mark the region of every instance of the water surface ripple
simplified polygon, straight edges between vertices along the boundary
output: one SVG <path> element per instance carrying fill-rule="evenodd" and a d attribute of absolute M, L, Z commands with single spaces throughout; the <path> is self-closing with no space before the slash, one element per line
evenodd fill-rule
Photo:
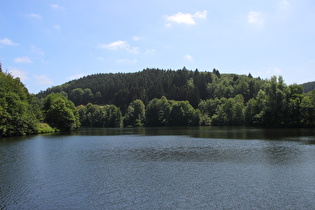
<path fill-rule="evenodd" d="M 154 128 L 134 129 L 84 129 L 75 133 L 64 135 L 40 135 L 36 136 L 0 139 L 0 209 L 315 209 L 315 161 L 314 129 L 299 130 L 273 134 L 274 130 L 239 128 L 172 128 L 168 129 Z"/>

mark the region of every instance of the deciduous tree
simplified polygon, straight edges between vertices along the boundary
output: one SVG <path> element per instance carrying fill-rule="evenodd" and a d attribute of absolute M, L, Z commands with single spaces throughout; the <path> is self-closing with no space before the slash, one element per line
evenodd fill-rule
<path fill-rule="evenodd" d="M 45 120 L 48 124 L 61 130 L 72 130 L 77 128 L 80 126 L 79 115 L 73 103 L 69 100 L 65 98 L 62 94 L 58 93 L 52 93 L 46 97 L 44 101 L 44 105 L 43 108 Z"/>

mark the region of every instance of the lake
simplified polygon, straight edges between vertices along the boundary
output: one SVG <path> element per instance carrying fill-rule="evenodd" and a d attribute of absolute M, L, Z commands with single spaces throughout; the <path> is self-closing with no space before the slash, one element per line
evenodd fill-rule
<path fill-rule="evenodd" d="M 58 134 L 8 138 L 0 138 L 0 209 L 315 209 L 315 129 L 268 129 L 237 127 L 169 127 L 167 128 L 129 128 L 119 129 L 83 128 L 75 132 Z"/>

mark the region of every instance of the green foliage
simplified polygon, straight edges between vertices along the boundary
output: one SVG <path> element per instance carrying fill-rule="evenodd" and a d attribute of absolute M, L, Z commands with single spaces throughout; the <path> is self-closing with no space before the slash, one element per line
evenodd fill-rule
<path fill-rule="evenodd" d="M 302 99 L 301 106 L 301 115 L 302 115 L 301 119 L 303 126 L 310 127 L 314 127 L 315 125 L 315 90 L 314 90 L 310 92 Z"/>
<path fill-rule="evenodd" d="M 198 126 L 200 122 L 200 116 L 198 111 L 196 111 L 188 101 L 173 101 L 172 103 L 172 107 L 171 111 L 169 115 L 168 124 L 172 126 Z"/>
<path fill-rule="evenodd" d="M 24 85 L 20 82 L 19 78 L 14 78 L 9 74 L 5 73 L 4 74 L 0 68 L 0 136 L 8 136 L 23 135 L 37 133 L 37 124 L 41 115 L 38 105 L 34 96 L 28 93 L 28 92 Z"/>
<path fill-rule="evenodd" d="M 200 98 L 204 99 L 212 97 L 207 93 L 207 85 L 212 82 L 212 72 L 206 72 L 190 71 L 185 68 L 176 71 L 155 69 L 146 69 L 141 72 L 133 73 L 103 74 L 97 74 L 84 77 L 80 79 L 71 81 L 65 84 L 51 88 L 41 92 L 37 96 L 40 98 L 44 98 L 49 94 L 53 92 L 59 92 L 63 91 L 67 93 L 70 100 L 74 102 L 77 106 L 82 104 L 84 105 L 91 103 L 102 105 L 109 104 L 113 104 L 121 108 L 122 112 L 125 113 L 129 104 L 136 99 L 140 99 L 146 106 L 149 101 L 155 98 L 160 98 L 165 95 L 168 99 L 177 100 L 187 100 L 195 107 L 197 108 Z M 92 91 L 87 93 L 86 89 L 90 89 Z"/>
<path fill-rule="evenodd" d="M 243 125 L 244 123 L 244 111 L 243 113 L 244 107 L 244 100 L 242 95 L 237 95 L 236 97 L 227 99 L 226 98 L 222 98 L 220 102 L 220 105 L 217 106 L 215 113 L 212 117 L 212 125 L 228 126 L 233 125 Z"/>
<path fill-rule="evenodd" d="M 315 81 L 311 82 L 304 83 L 301 85 L 303 88 L 305 93 L 307 93 L 315 89 Z"/>
<path fill-rule="evenodd" d="M 221 74 L 215 69 L 211 72 L 190 71 L 184 68 L 178 71 L 151 69 L 147 69 L 141 72 L 125 74 L 104 74 L 94 75 L 77 80 L 49 89 L 37 96 L 44 96 L 50 93 L 46 98 L 37 98 L 30 94 L 18 78 L 14 78 L 9 74 L 0 71 L 0 136 L 22 135 L 36 133 L 50 132 L 54 130 L 50 126 L 62 130 L 70 130 L 78 128 L 80 123 L 85 126 L 106 127 L 137 126 L 179 126 L 220 125 L 226 126 L 235 125 L 251 125 L 269 127 L 315 127 L 315 90 L 305 94 L 301 85 L 294 84 L 287 86 L 284 82 L 282 77 L 273 77 L 269 80 L 263 80 L 254 78 L 250 75 Z M 50 125 L 39 123 L 39 120 L 44 120 Z M 42 113 L 38 104 L 42 105 Z M 95 102 L 102 105 L 91 104 Z M 74 103 L 81 106 L 75 107 Z"/>
<path fill-rule="evenodd" d="M 160 100 L 156 98 L 150 101 L 146 109 L 146 115 L 147 123 L 145 123 L 149 126 L 163 126 L 168 125 L 168 122 L 171 110 L 172 110 L 172 106 L 171 102 L 166 99 L 167 98 L 163 96 Z"/>
<path fill-rule="evenodd" d="M 85 113 L 86 117 L 86 121 L 84 122 L 83 123 L 87 125 L 97 127 L 101 127 L 103 122 L 102 122 L 104 117 L 104 113 L 98 105 L 93 105 L 90 103 L 88 104 L 87 104 Z"/>
<path fill-rule="evenodd" d="M 84 91 L 83 96 L 84 100 L 85 100 L 90 103 L 93 101 L 94 94 L 92 92 L 90 88 L 85 88 Z"/>
<path fill-rule="evenodd" d="M 76 109 L 73 103 L 60 93 L 52 93 L 45 98 L 43 106 L 44 118 L 47 123 L 53 127 L 57 128 L 61 130 L 72 130 L 77 128 L 80 126 L 79 117 L 78 111 Z"/>
<path fill-rule="evenodd" d="M 102 95 L 100 92 L 101 91 L 97 91 L 94 97 L 95 103 L 100 104 L 101 103 Z"/>
<path fill-rule="evenodd" d="M 105 114 L 105 119 L 103 125 L 105 127 L 122 127 L 122 121 L 123 119 L 122 114 L 119 108 L 114 105 L 106 105 L 103 110 L 104 110 Z"/>
<path fill-rule="evenodd" d="M 66 92 L 62 91 L 60 93 L 66 98 L 68 99 L 68 94 Z"/>
<path fill-rule="evenodd" d="M 188 101 L 181 101 L 167 100 L 164 96 L 160 99 L 154 99 L 150 101 L 147 107 L 146 112 L 146 120 L 147 118 L 146 125 L 149 126 L 167 126 L 165 125 L 172 126 L 196 126 L 202 124 L 201 113 L 198 109 L 196 111 Z"/>
<path fill-rule="evenodd" d="M 259 112 L 258 103 L 256 99 L 254 97 L 247 102 L 247 107 L 246 105 L 244 116 L 245 125 L 251 126 L 256 125 L 259 123 L 256 121 L 257 115 Z"/>
<path fill-rule="evenodd" d="M 81 105 L 77 107 L 78 112 L 80 117 L 80 121 L 83 126 L 102 127 L 122 127 L 122 114 L 119 108 L 118 108 L 114 105 L 108 105 L 104 106 L 94 105 L 90 103 L 87 106 Z"/>
<path fill-rule="evenodd" d="M 84 92 L 82 88 L 77 88 L 73 89 L 70 93 L 70 100 L 74 102 L 74 103 L 78 105 L 78 104 L 82 104 L 82 103 Z"/>
<path fill-rule="evenodd" d="M 303 88 L 302 86 L 295 84 L 288 86 L 286 97 L 287 107 L 287 112 L 285 120 L 285 124 L 289 125 L 291 127 L 297 127 L 301 126 L 302 118 L 302 112 L 301 114 L 302 109 L 301 104 L 304 97 Z"/>
<path fill-rule="evenodd" d="M 42 134 L 45 133 L 52 133 L 56 131 L 55 129 L 54 129 L 46 123 L 38 123 L 37 126 L 38 133 Z"/>
<path fill-rule="evenodd" d="M 135 127 L 143 126 L 145 121 L 145 106 L 143 102 L 139 99 L 138 99 L 134 101 L 128 106 L 126 114 L 124 120 L 124 125 L 127 126 L 137 126 Z"/>
<path fill-rule="evenodd" d="M 211 72 L 201 72 L 197 69 L 193 71 L 188 70 L 184 68 L 176 71 L 155 69 L 146 69 L 140 72 L 134 73 L 102 74 L 91 75 L 80 79 L 71 81 L 65 84 L 48 89 L 38 94 L 38 98 L 42 98 L 53 92 L 61 92 L 77 105 L 92 103 L 99 105 L 87 105 L 79 108 L 81 124 L 89 126 L 95 126 L 108 127 L 120 125 L 124 115 L 123 126 L 144 126 L 187 125 L 245 125 L 271 127 L 314 127 L 314 93 L 305 94 L 302 87 L 296 84 L 287 86 L 284 82 L 282 77 L 273 77 L 268 80 L 263 80 L 259 78 L 253 78 L 251 74 L 246 75 L 222 74 L 216 69 Z M 115 111 L 109 111 L 106 104 L 113 104 Z"/>

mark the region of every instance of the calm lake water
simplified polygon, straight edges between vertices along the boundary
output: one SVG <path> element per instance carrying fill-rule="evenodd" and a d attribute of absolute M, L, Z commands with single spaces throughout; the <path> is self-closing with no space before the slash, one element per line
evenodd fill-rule
<path fill-rule="evenodd" d="M 0 139 L 0 209 L 315 209 L 315 129 L 273 129 L 209 127 L 188 128 L 145 128 L 123 129 L 83 129 L 72 133 Z"/>

